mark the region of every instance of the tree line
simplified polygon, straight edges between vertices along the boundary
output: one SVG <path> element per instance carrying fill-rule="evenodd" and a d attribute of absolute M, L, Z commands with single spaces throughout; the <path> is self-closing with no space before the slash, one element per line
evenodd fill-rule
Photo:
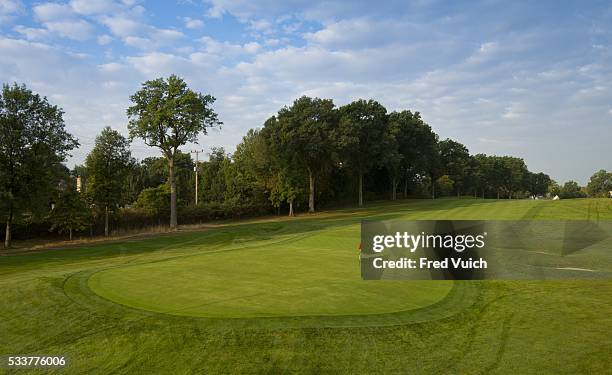
<path fill-rule="evenodd" d="M 70 171 L 63 164 L 69 152 L 79 146 L 77 139 L 66 131 L 62 110 L 22 85 L 4 85 L 0 99 L 0 212 L 6 224 L 5 247 L 10 246 L 12 223 L 44 222 L 48 229 L 68 233 L 102 227 L 105 235 L 109 234 L 110 220 L 137 212 L 148 219 L 170 216 L 170 228 L 177 227 L 181 210 L 181 221 L 257 214 L 284 210 L 292 216 L 299 208 L 313 213 L 316 208 L 355 204 L 362 206 L 366 200 L 416 197 L 471 196 L 483 198 L 511 199 L 555 195 L 565 198 L 587 196 L 606 196 L 612 188 L 612 174 L 604 170 L 596 172 L 586 189 L 571 181 L 559 187 L 546 173 L 529 171 L 523 159 L 510 156 L 472 155 L 464 145 L 452 139 L 441 140 L 419 113 L 406 110 L 390 112 L 378 101 L 360 99 L 338 108 L 331 99 L 303 97 L 282 108 L 259 128 L 248 131 L 232 155 L 221 148 L 211 149 L 209 160 L 195 164 L 188 153 L 180 152 L 182 146 L 196 141 L 198 136 L 222 124 L 212 106 L 216 98 L 192 91 L 180 77 L 173 76 L 147 81 L 131 98 L 127 138 L 109 127 L 102 129 L 84 163 Z M 162 156 L 136 161 L 130 151 L 130 143 L 135 137 L 160 150 Z M 197 193 L 194 187 L 195 169 L 201 182 Z M 77 177 L 81 185 L 80 192 L 75 191 Z M 198 193 L 200 205 L 193 206 Z"/>

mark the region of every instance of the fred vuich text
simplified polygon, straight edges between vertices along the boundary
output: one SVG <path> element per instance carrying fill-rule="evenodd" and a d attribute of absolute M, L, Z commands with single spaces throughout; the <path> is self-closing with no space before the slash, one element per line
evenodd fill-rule
<path fill-rule="evenodd" d="M 441 260 L 433 260 L 423 257 L 418 259 L 402 258 L 395 260 L 385 260 L 381 257 L 373 259 L 373 267 L 379 269 L 486 269 L 488 265 L 486 260 L 479 258 L 474 259 L 472 258 L 465 259 L 457 258 L 448 258 Z"/>

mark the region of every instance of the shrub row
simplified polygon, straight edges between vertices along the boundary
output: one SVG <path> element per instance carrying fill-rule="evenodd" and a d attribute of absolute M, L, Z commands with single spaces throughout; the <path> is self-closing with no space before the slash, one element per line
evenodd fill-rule
<path fill-rule="evenodd" d="M 225 202 L 223 203 L 203 203 L 196 206 L 189 206 L 179 207 L 178 218 L 179 224 L 186 225 L 200 224 L 213 221 L 254 217 L 270 214 L 272 210 L 269 206 L 246 203 Z M 116 234 L 128 232 L 145 231 L 149 229 L 169 226 L 169 213 L 165 212 L 160 213 L 134 207 L 135 208 L 122 208 L 111 215 L 110 222 L 110 232 Z M 46 238 L 52 239 L 66 237 L 50 232 L 51 224 L 45 219 L 17 221 L 13 227 L 13 239 Z M 103 235 L 104 231 L 104 216 L 96 215 L 88 230 L 76 233 L 77 236 Z"/>

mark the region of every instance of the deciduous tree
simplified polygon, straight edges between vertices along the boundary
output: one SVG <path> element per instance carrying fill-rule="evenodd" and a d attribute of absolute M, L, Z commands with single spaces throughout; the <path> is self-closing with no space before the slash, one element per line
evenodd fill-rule
<path fill-rule="evenodd" d="M 49 217 L 52 224 L 50 231 L 56 231 L 61 234 L 64 233 L 69 233 L 69 239 L 72 240 L 74 231 L 81 231 L 87 228 L 91 220 L 91 214 L 86 202 L 80 194 L 75 190 L 74 186 L 69 186 L 60 193 L 56 201 Z"/>
<path fill-rule="evenodd" d="M 333 146 L 329 136 L 337 120 L 332 99 L 311 98 L 304 96 L 294 101 L 290 107 L 285 107 L 280 110 L 274 120 L 267 122 L 267 126 L 271 128 L 270 135 L 272 146 L 288 169 L 302 168 L 307 171 L 309 186 L 309 212 L 315 212 L 316 179 L 331 165 Z"/>
<path fill-rule="evenodd" d="M 177 228 L 177 195 L 174 169 L 175 156 L 179 148 L 188 143 L 197 143 L 198 134 L 207 134 L 207 128 L 222 125 L 212 107 L 215 98 L 210 95 L 205 95 L 196 92 L 189 88 L 184 80 L 175 75 L 171 75 L 168 79 L 161 78 L 145 82 L 140 90 L 130 97 L 133 104 L 126 112 L 130 120 L 128 125 L 130 138 L 141 138 L 148 146 L 160 148 L 168 164 L 168 171 L 171 196 L 170 203 L 170 228 Z"/>
<path fill-rule="evenodd" d="M 392 147 L 391 132 L 388 131 L 387 112 L 384 106 L 373 100 L 367 100 L 360 99 L 340 108 L 340 119 L 334 133 L 335 142 L 342 163 L 357 174 L 359 187 L 359 206 L 363 206 L 363 175 L 375 166 L 384 166 L 388 152 Z"/>
<path fill-rule="evenodd" d="M 56 190 L 61 175 L 65 169 L 61 164 L 71 150 L 78 146 L 77 140 L 65 130 L 62 109 L 49 103 L 46 98 L 34 93 L 23 85 L 4 85 L 0 97 L 0 195 L 4 197 L 5 235 L 4 245 L 7 249 L 11 244 L 12 222 L 20 212 L 45 213 L 49 208 L 49 203 Z"/>
<path fill-rule="evenodd" d="M 126 203 L 127 181 L 128 173 L 135 161 L 132 157 L 129 147 L 129 141 L 118 132 L 106 126 L 96 138 L 94 147 L 87 157 L 85 165 L 87 169 L 88 180 L 87 183 L 87 194 L 95 205 L 99 208 L 103 210 L 105 221 L 105 236 L 109 236 L 109 211 L 113 211 L 121 205 Z"/>

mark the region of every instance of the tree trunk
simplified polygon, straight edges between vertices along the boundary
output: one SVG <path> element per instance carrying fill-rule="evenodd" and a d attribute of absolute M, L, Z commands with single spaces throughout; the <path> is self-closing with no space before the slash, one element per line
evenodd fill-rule
<path fill-rule="evenodd" d="M 359 175 L 359 207 L 362 207 L 363 205 L 363 174 L 360 170 Z"/>
<path fill-rule="evenodd" d="M 72 241 L 73 237 L 73 229 L 71 228 L 69 228 L 69 240 Z"/>
<path fill-rule="evenodd" d="M 170 208 L 170 229 L 177 229 L 177 204 L 176 183 L 174 173 L 174 162 L 173 158 L 168 159 L 169 165 L 169 177 L 171 197 Z"/>
<path fill-rule="evenodd" d="M 408 178 L 406 177 L 404 181 L 404 189 L 403 196 L 405 200 L 408 196 Z"/>
<path fill-rule="evenodd" d="M 108 237 L 109 235 L 109 217 L 108 206 L 105 206 L 105 230 L 104 228 L 105 237 Z"/>
<path fill-rule="evenodd" d="M 397 178 L 395 177 L 393 177 L 392 184 L 392 200 L 396 200 L 397 198 L 397 192 L 396 194 L 397 186 Z"/>
<path fill-rule="evenodd" d="M 4 246 L 7 249 L 11 247 L 11 239 L 12 223 L 13 215 L 12 204 L 9 203 L 9 211 L 6 224 L 6 228 Z"/>
<path fill-rule="evenodd" d="M 498 188 L 497 193 L 497 200 L 501 199 L 500 198 L 500 193 Z"/>
<path fill-rule="evenodd" d="M 312 173 L 309 169 L 309 189 L 310 187 L 309 194 L 309 212 L 314 214 L 315 210 L 315 178 Z"/>
<path fill-rule="evenodd" d="M 287 216 L 293 217 L 294 215 L 293 205 L 293 201 L 290 201 L 289 204 L 289 215 Z"/>

